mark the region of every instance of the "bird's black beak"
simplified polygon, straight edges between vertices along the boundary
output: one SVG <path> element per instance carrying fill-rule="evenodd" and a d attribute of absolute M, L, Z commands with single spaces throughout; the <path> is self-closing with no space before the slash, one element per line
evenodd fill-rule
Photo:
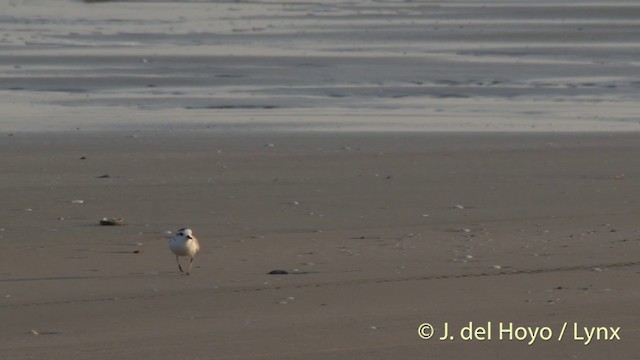
<path fill-rule="evenodd" d="M 189 235 L 187 235 L 186 238 L 189 239 L 193 239 L 193 236 Z"/>

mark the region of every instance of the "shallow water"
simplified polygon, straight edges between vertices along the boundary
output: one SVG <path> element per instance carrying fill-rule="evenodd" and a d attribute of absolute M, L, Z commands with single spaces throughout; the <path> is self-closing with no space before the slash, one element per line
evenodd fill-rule
<path fill-rule="evenodd" d="M 141 128 L 172 126 L 266 128 L 290 130 L 399 130 L 530 131 L 639 130 L 640 50 L 639 4 L 631 2 L 538 2 L 529 5 L 518 1 L 443 1 L 423 2 L 377 1 L 330 2 L 282 1 L 259 2 L 165 1 L 88 2 L 72 1 L 14 0 L 0 4 L 0 105 L 4 108 L 0 130 L 56 130 L 130 127 Z"/>

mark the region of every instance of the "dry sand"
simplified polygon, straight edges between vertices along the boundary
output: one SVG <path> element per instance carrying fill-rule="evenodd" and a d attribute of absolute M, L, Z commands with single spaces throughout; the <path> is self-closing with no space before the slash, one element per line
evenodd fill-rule
<path fill-rule="evenodd" d="M 146 359 L 312 359 L 465 358 L 634 359 L 638 357 L 639 313 L 639 217 L 640 135 L 584 134 L 395 134 L 298 134 L 166 132 L 36 133 L 2 137 L 0 144 L 2 168 L 0 254 L 0 349 L 3 359 Z M 588 346 L 570 338 L 538 342 L 498 341 L 454 341 L 420 340 L 416 328 L 423 322 L 433 323 L 439 337 L 447 321 L 452 331 L 467 323 L 512 322 L 517 326 L 549 326 L 557 337 L 563 323 L 620 328 L 620 341 L 595 341 Z M 181 275 L 168 248 L 166 231 L 191 226 L 204 247 L 191 277 Z M 126 226 L 105 227 L 96 225 L 103 216 L 125 216 Z M 275 268 L 290 271 L 290 275 L 266 275 Z"/>

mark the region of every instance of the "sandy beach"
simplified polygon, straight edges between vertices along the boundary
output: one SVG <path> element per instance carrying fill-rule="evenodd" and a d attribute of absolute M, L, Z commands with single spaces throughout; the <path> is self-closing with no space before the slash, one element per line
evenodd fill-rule
<path fill-rule="evenodd" d="M 639 265 L 638 188 L 640 149 L 639 135 L 607 134 L 361 134 L 269 135 L 162 132 L 62 134 L 30 134 L 2 138 L 0 160 L 3 165 L 0 294 L 0 347 L 3 359 L 137 358 L 142 354 L 156 358 L 259 359 L 305 358 L 368 359 L 432 357 L 441 358 L 494 358 L 498 353 L 521 358 L 637 358 L 639 326 L 637 306 Z M 445 321 L 452 330 L 470 322 L 550 327 L 557 336 L 564 322 L 620 328 L 620 341 L 595 341 L 587 346 L 576 340 L 526 342 L 516 341 L 426 341 L 417 337 L 418 324 L 430 322 L 440 337 Z M 191 277 L 181 275 L 167 247 L 167 233 L 183 226 L 192 227 L 203 244 Z M 104 227 L 96 224 L 103 217 L 125 217 L 125 226 Z M 289 275 L 267 275 L 274 269 L 288 270 Z"/>
<path fill-rule="evenodd" d="M 0 359 L 404 359 L 640 359 L 640 256 L 640 76 L 640 5 L 630 1 L 333 1 L 317 2 L 297 1 L 75 1 L 5 0 L 0 7 Z M 190 277 L 180 273 L 167 244 L 172 232 L 187 225 L 203 246 Z M 124 217 L 122 226 L 99 226 L 103 217 Z"/>

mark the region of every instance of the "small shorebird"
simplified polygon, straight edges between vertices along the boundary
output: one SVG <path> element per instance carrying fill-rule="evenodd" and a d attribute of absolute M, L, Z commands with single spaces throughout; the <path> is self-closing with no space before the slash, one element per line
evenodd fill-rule
<path fill-rule="evenodd" d="M 189 267 L 185 275 L 189 275 L 192 267 L 195 255 L 199 252 L 200 246 L 197 238 L 193 236 L 192 230 L 187 228 L 181 228 L 175 233 L 169 241 L 169 249 L 176 255 L 176 259 L 180 272 L 184 272 L 179 261 L 179 256 L 189 256 L 190 259 Z"/>

